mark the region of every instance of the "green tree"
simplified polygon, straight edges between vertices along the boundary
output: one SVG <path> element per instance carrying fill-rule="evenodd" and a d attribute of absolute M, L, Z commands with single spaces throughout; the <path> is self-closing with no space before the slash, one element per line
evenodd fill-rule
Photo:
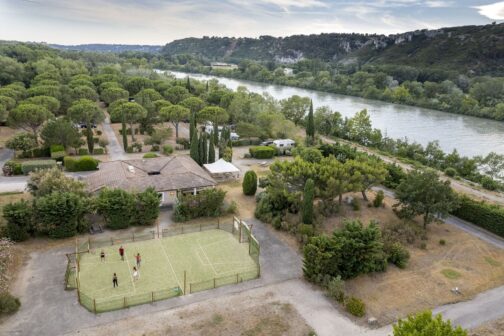
<path fill-rule="evenodd" d="M 53 97 L 49 96 L 36 96 L 34 97 L 30 97 L 23 101 L 21 104 L 30 103 L 28 104 L 40 105 L 44 107 L 52 113 L 56 115 L 60 108 L 60 101 L 57 99 Z"/>
<path fill-rule="evenodd" d="M 36 199 L 35 204 L 35 211 L 37 222 L 37 231 L 48 234 L 51 238 L 60 238 L 71 237 L 80 232 L 85 232 L 88 226 L 84 218 L 90 209 L 88 201 L 81 196 L 70 192 L 61 192 L 57 191 Z"/>
<path fill-rule="evenodd" d="M 220 107 L 214 106 L 208 106 L 199 111 L 197 115 L 197 119 L 201 121 L 205 121 L 212 122 L 214 129 L 216 125 L 217 126 L 221 125 L 229 120 L 229 115 L 226 111 L 226 110 Z"/>
<path fill-rule="evenodd" d="M 31 104 L 27 104 L 20 105 L 10 112 L 8 118 L 8 124 L 14 127 L 22 128 L 27 131 L 31 131 L 37 144 L 38 144 L 38 130 L 46 121 L 54 116 L 51 112 L 44 107 L 39 105 Z"/>
<path fill-rule="evenodd" d="M 150 88 L 153 86 L 152 82 L 150 79 L 143 77 L 135 76 L 137 77 L 132 77 L 128 79 L 125 85 L 125 87 L 129 92 L 130 96 L 134 96 L 143 89 Z"/>
<path fill-rule="evenodd" d="M 94 145 L 93 132 L 92 127 L 97 124 L 104 120 L 104 116 L 102 112 L 98 107 L 96 103 L 90 100 L 85 99 L 81 99 L 76 101 L 72 104 L 68 110 L 68 115 L 71 120 L 77 123 L 82 123 L 86 125 L 86 139 L 89 153 L 93 153 Z"/>
<path fill-rule="evenodd" d="M 314 194 L 315 193 L 314 186 L 314 182 L 312 179 L 308 179 L 305 185 L 303 196 L 303 206 L 302 215 L 303 223 L 306 224 L 313 224 L 314 212 L 313 208 Z"/>
<path fill-rule="evenodd" d="M 173 105 L 161 108 L 160 112 L 160 116 L 162 120 L 166 121 L 170 121 L 175 127 L 176 139 L 178 139 L 179 135 L 179 123 L 184 120 L 188 118 L 190 114 L 190 110 L 187 108 L 180 105 Z"/>
<path fill-rule="evenodd" d="M 144 191 L 136 194 L 135 220 L 134 224 L 139 225 L 151 225 L 155 222 L 159 215 L 160 211 L 160 195 L 154 188 L 150 187 Z"/>
<path fill-rule="evenodd" d="M 30 173 L 30 177 L 27 183 L 27 190 L 35 197 L 40 197 L 48 195 L 54 192 L 65 193 L 72 193 L 81 196 L 87 196 L 86 187 L 84 183 L 66 175 L 58 168 L 52 168 L 36 171 Z"/>
<path fill-rule="evenodd" d="M 108 105 L 120 99 L 125 99 L 126 101 L 129 97 L 129 92 L 126 90 L 118 86 L 113 86 L 103 90 L 100 95 L 102 100 Z"/>
<path fill-rule="evenodd" d="M 181 86 L 173 86 L 164 92 L 164 97 L 173 104 L 178 104 L 182 102 L 182 101 L 187 98 L 191 96 L 190 95 L 186 88 L 185 88 Z"/>
<path fill-rule="evenodd" d="M 26 152 L 33 149 L 37 146 L 37 144 L 33 135 L 29 133 L 25 132 L 21 132 L 14 135 L 6 142 L 6 147 L 13 150 L 18 151 Z"/>
<path fill-rule="evenodd" d="M 180 104 L 181 105 L 187 108 L 191 111 L 191 113 L 195 115 L 206 106 L 205 102 L 201 99 L 197 97 L 190 97 L 181 101 Z"/>
<path fill-rule="evenodd" d="M 285 117 L 293 122 L 297 125 L 303 120 L 305 116 L 309 109 L 311 100 L 307 97 L 301 97 L 297 95 L 293 95 L 291 98 L 285 99 L 281 101 L 281 110 Z"/>
<path fill-rule="evenodd" d="M 404 213 L 410 214 L 412 216 L 420 215 L 423 216 L 423 221 L 424 229 L 426 229 L 428 223 L 432 222 L 435 216 L 443 217 L 447 215 L 450 211 L 455 210 L 458 206 L 458 202 L 455 194 L 451 188 L 449 181 L 441 181 L 435 171 L 431 170 L 416 170 L 409 173 L 398 186 L 396 190 L 396 198 L 400 201 L 393 207 L 401 207 Z"/>
<path fill-rule="evenodd" d="M 135 102 L 128 102 L 122 104 L 117 108 L 119 113 L 124 117 L 125 122 L 130 125 L 131 133 L 131 139 L 134 143 L 135 139 L 134 133 L 135 134 L 134 124 L 147 116 L 147 111 L 139 104 Z"/>
<path fill-rule="evenodd" d="M 43 127 L 41 131 L 40 135 L 46 146 L 57 145 L 62 145 L 66 148 L 71 147 L 77 147 L 80 143 L 81 134 L 75 125 L 71 122 L 63 118 L 58 118 L 49 120 Z"/>
<path fill-rule="evenodd" d="M 90 86 L 78 86 L 72 89 L 71 90 L 71 96 L 74 100 L 87 99 L 93 101 L 97 101 L 99 97 L 95 90 L 94 89 L 89 87 Z"/>
<path fill-rule="evenodd" d="M 98 213 L 103 216 L 108 228 L 113 229 L 122 229 L 130 226 L 135 217 L 135 209 L 136 203 L 134 195 L 122 189 L 103 189 L 96 200 L 96 203 Z"/>
<path fill-rule="evenodd" d="M 441 314 L 433 316 L 431 311 L 427 311 L 408 316 L 405 320 L 399 320 L 393 327 L 393 336 L 433 336 L 437 335 L 442 336 L 468 336 L 467 332 L 460 327 L 453 327 L 450 321 L 443 321 Z"/>
<path fill-rule="evenodd" d="M 388 173 L 382 162 L 376 159 L 369 157 L 365 157 L 362 159 L 349 161 L 350 169 L 354 172 L 358 172 L 360 176 L 359 184 L 361 188 L 361 192 L 363 197 L 365 201 L 369 201 L 365 192 L 373 186 L 381 184 L 385 179 Z"/>
<path fill-rule="evenodd" d="M 22 200 L 15 203 L 6 204 L 3 208 L 3 216 L 7 223 L 7 236 L 14 241 L 23 241 L 28 239 L 31 233 L 33 233 L 33 210 L 30 204 L 26 200 Z"/>
<path fill-rule="evenodd" d="M 200 160 L 199 153 L 199 142 L 198 133 L 196 132 L 195 131 L 192 140 L 191 138 L 190 151 L 190 155 L 193 160 L 199 164 Z"/>
<path fill-rule="evenodd" d="M 244 178 L 242 184 L 242 188 L 244 195 L 251 196 L 255 195 L 255 194 L 257 190 L 257 176 L 254 170 L 249 170 L 245 173 Z"/>
<path fill-rule="evenodd" d="M 314 120 L 313 107 L 313 103 L 314 102 L 310 101 L 310 105 L 309 112 L 307 117 L 306 126 L 306 130 L 307 144 L 313 144 L 315 140 L 315 129 Z"/>

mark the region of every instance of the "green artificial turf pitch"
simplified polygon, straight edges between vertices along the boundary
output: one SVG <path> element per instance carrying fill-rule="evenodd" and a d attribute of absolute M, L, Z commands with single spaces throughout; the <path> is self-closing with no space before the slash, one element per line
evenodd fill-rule
<path fill-rule="evenodd" d="M 258 266 L 249 254 L 249 243 L 241 243 L 229 232 L 221 230 L 209 230 L 163 238 L 130 243 L 122 245 L 125 250 L 125 261 L 121 260 L 119 253 L 120 244 L 96 249 L 81 255 L 79 276 L 80 292 L 91 299 L 95 299 L 97 303 L 103 303 L 141 294 L 148 294 L 158 291 L 168 290 L 178 287 L 184 290 L 184 271 L 186 271 L 186 295 L 190 290 L 190 285 L 196 291 L 215 287 L 215 278 L 218 286 L 226 281 L 232 284 L 239 273 L 241 281 L 257 277 Z M 137 265 L 135 257 L 138 252 L 142 258 L 138 281 L 133 279 L 133 267 Z M 112 284 L 113 273 L 117 274 L 119 286 L 114 289 Z M 100 260 L 100 253 L 102 249 L 106 254 L 105 262 Z M 247 273 L 253 276 L 240 276 Z"/>

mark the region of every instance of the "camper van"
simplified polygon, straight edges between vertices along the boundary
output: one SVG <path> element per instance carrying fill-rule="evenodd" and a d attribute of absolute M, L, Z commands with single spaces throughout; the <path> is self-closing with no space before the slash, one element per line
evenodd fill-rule
<path fill-rule="evenodd" d="M 295 148 L 296 142 L 290 139 L 279 139 L 273 141 L 273 144 L 277 149 L 279 151 L 283 154 L 285 154 L 286 151 L 291 151 L 294 146 Z"/>

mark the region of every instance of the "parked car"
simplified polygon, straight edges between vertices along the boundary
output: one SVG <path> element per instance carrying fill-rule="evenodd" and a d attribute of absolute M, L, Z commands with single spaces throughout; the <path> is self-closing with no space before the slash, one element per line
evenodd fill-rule
<path fill-rule="evenodd" d="M 273 144 L 273 140 L 267 140 L 262 142 L 259 144 L 262 146 L 268 146 Z"/>
<path fill-rule="evenodd" d="M 230 138 L 232 141 L 236 141 L 240 139 L 240 137 L 237 133 L 233 132 L 230 133 Z"/>
<path fill-rule="evenodd" d="M 88 128 L 87 127 L 86 123 L 78 123 L 76 126 L 79 128 L 84 129 Z M 96 128 L 97 126 L 96 124 L 92 124 L 92 128 Z"/>

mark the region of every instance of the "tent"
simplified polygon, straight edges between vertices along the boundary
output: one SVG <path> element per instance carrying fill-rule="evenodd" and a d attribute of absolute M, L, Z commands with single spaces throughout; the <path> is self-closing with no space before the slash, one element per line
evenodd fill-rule
<path fill-rule="evenodd" d="M 240 176 L 240 170 L 235 166 L 231 163 L 224 160 L 224 159 L 220 159 L 214 163 L 208 164 L 203 164 L 204 168 L 207 170 L 211 177 L 218 181 L 223 181 L 233 179 L 238 179 Z"/>

